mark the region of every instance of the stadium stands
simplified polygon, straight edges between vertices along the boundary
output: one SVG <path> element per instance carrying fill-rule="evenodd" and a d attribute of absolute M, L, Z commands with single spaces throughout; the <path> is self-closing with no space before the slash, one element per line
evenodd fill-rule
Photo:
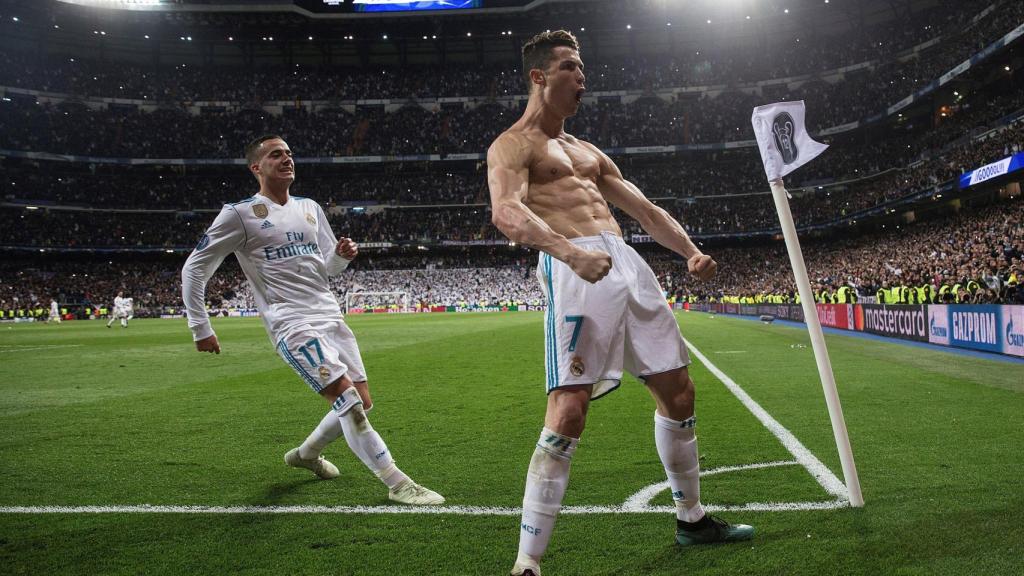
<path fill-rule="evenodd" d="M 90 54 L 33 54 L 7 49 L 0 56 L 0 147 L 2 154 L 0 250 L 11 256 L 0 268 L 0 309 L 18 309 L 57 293 L 76 307 L 101 302 L 120 286 L 136 294 L 137 307 L 154 311 L 181 307 L 172 270 L 221 206 L 251 194 L 254 181 L 235 160 L 244 141 L 259 133 L 282 133 L 301 159 L 294 193 L 322 201 L 337 232 L 364 243 L 363 255 L 336 288 L 409 293 L 416 303 L 535 301 L 540 297 L 530 268 L 533 256 L 521 248 L 510 249 L 491 223 L 482 151 L 521 112 L 523 81 L 515 62 L 346 67 L 325 65 L 208 66 L 112 62 Z M 911 28 L 896 20 L 755 50 L 741 42 L 657 57 L 619 54 L 591 58 L 585 43 L 589 98 L 566 130 L 609 150 L 630 180 L 681 220 L 692 235 L 709 243 L 723 270 L 712 285 L 696 286 L 664 254 L 649 250 L 667 290 L 676 298 L 793 297 L 782 248 L 763 245 L 777 234 L 777 215 L 768 197 L 748 118 L 751 107 L 771 100 L 807 100 L 811 131 L 830 129 L 828 160 L 803 169 L 790 184 L 794 217 L 803 231 L 820 237 L 806 250 L 813 280 L 825 291 L 847 283 L 869 298 L 883 286 L 975 284 L 966 301 L 1009 302 L 1021 299 L 1015 286 L 1024 245 L 1020 202 L 992 188 L 963 191 L 951 181 L 964 172 L 1018 153 L 1024 143 L 1024 106 L 1018 42 L 976 55 L 1024 22 L 1024 4 L 971 0 L 920 11 Z M 211 298 L 233 305 L 252 304 L 238 270 L 228 268 L 210 288 Z M 644 251 L 647 239 L 635 222 L 619 214 L 624 235 Z M 935 83 L 941 76 L 972 56 L 972 66 L 942 88 Z M 31 260 L 38 252 L 92 254 L 79 263 L 74 256 Z M 909 105 L 886 109 L 914 94 Z M 156 260 L 144 253 L 174 253 Z"/>

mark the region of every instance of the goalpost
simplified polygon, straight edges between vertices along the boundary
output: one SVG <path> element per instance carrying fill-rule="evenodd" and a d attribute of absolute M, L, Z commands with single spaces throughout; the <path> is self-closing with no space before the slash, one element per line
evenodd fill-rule
<path fill-rule="evenodd" d="M 398 311 L 403 313 L 412 311 L 409 305 L 409 295 L 405 292 L 348 292 L 345 296 L 345 312 L 347 315 L 352 308 L 385 306 L 389 308 L 398 304 Z"/>

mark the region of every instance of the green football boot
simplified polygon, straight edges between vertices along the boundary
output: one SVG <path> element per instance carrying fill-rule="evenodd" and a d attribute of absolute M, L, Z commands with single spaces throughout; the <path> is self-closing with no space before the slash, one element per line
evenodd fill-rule
<path fill-rule="evenodd" d="M 750 540 L 753 536 L 755 530 L 752 526 L 741 524 L 733 525 L 717 517 L 710 515 L 705 515 L 700 521 L 689 523 L 677 520 L 676 542 L 681 546 Z"/>

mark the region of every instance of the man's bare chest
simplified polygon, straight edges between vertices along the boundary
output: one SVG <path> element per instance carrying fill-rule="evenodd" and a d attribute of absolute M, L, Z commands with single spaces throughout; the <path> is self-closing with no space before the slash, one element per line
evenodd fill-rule
<path fill-rule="evenodd" d="M 600 169 L 598 156 L 593 152 L 582 145 L 551 138 L 546 143 L 538 145 L 536 159 L 530 169 L 530 183 L 542 184 L 556 181 L 560 179 L 573 176 L 585 179 L 594 179 L 599 175 Z"/>

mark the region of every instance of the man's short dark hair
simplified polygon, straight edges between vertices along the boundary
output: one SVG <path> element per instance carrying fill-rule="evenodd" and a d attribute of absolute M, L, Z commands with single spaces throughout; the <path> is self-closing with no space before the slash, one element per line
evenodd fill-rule
<path fill-rule="evenodd" d="M 560 46 L 565 46 L 579 52 L 580 48 L 578 41 L 571 32 L 564 30 L 556 30 L 541 33 L 536 35 L 523 46 L 522 53 L 523 74 L 529 91 L 532 90 L 532 82 L 529 74 L 532 69 L 538 69 L 545 70 L 553 57 L 553 48 Z"/>
<path fill-rule="evenodd" d="M 250 166 L 258 162 L 259 158 L 257 152 L 263 142 L 275 139 L 284 139 L 280 136 L 275 134 L 267 134 L 258 137 L 249 142 L 245 147 L 244 152 L 247 163 Z"/>

